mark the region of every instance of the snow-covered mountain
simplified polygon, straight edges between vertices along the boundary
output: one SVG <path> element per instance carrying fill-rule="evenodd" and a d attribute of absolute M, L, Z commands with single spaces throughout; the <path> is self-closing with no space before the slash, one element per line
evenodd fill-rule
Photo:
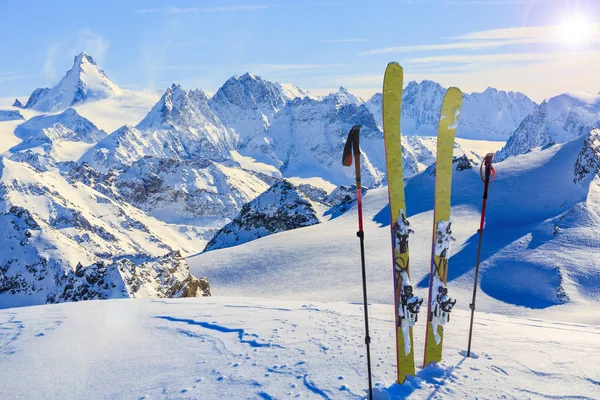
<path fill-rule="evenodd" d="M 111 81 L 106 75 L 103 70 L 99 68 L 94 60 L 91 56 L 84 52 L 76 56 L 72 67 L 61 80 L 57 85 L 51 88 L 38 88 L 31 94 L 25 106 L 27 108 L 45 112 L 53 112 L 60 111 L 75 105 L 87 102 L 94 101 L 123 94 L 123 89 Z"/>
<path fill-rule="evenodd" d="M 4 121 L 23 120 L 25 120 L 24 119 L 23 115 L 18 111 L 20 110 L 0 110 L 0 122 Z"/>
<path fill-rule="evenodd" d="M 239 77 L 234 76 L 227 80 L 209 101 L 210 107 L 223 123 L 234 131 L 236 135 L 237 147 L 244 148 L 251 142 L 260 142 L 263 138 L 276 113 L 290 100 L 299 97 L 303 98 L 308 96 L 307 92 L 293 85 L 267 81 L 254 74 L 247 73 Z"/>
<path fill-rule="evenodd" d="M 460 128 L 457 132 L 457 136 L 461 138 L 489 140 L 506 140 L 517 128 L 523 119 L 535 109 L 536 104 L 522 93 L 499 91 L 493 88 L 487 88 L 483 93 L 463 93 L 463 101 Z M 445 90 L 442 86 L 435 82 L 425 80 L 419 83 L 413 81 L 409 82 L 403 92 L 402 115 L 402 132 L 409 135 L 436 136 L 439 114 Z M 382 93 L 377 93 L 367 101 L 367 106 L 375 117 L 379 125 L 382 126 Z"/>
<path fill-rule="evenodd" d="M 21 142 L 9 150 L 13 154 L 11 159 L 17 161 L 24 161 L 41 170 L 45 170 L 49 165 L 63 161 L 71 161 L 77 158 L 94 144 L 106 136 L 106 132 L 97 128 L 92 122 L 80 116 L 72 107 L 59 114 L 43 115 L 34 117 L 19 125 L 14 131 L 15 136 L 22 140 Z"/>
<path fill-rule="evenodd" d="M 224 160 L 228 158 L 233 142 L 229 132 L 221 123 L 208 106 L 208 99 L 201 90 L 184 91 L 180 85 L 174 84 L 168 88 L 159 101 L 136 127 L 124 126 L 111 134 L 83 155 L 79 161 L 88 163 L 97 170 L 104 172 L 111 168 L 121 169 L 146 156 L 180 159 L 207 158 L 214 160 Z"/>
<path fill-rule="evenodd" d="M 567 142 L 587 133 L 594 128 L 600 127 L 600 95 L 578 94 L 562 94 L 542 103 L 527 117 L 523 121 L 507 142 L 505 147 L 497 154 L 497 159 L 502 160 L 514 155 L 523 154 L 534 148 L 538 147 Z"/>
<path fill-rule="evenodd" d="M 291 101 L 277 114 L 267 132 L 268 142 L 248 153 L 258 158 L 260 151 L 264 154 L 259 160 L 273 164 L 287 177 L 304 177 L 319 176 L 337 185 L 346 183 L 354 170 L 342 167 L 340 157 L 346 137 L 351 127 L 358 124 L 363 126 L 361 133 L 361 144 L 364 154 L 364 185 L 375 186 L 382 183 L 385 160 L 382 156 L 383 146 L 382 141 L 383 135 L 366 106 L 349 103 L 336 95 L 319 100 L 298 98 Z"/>
<path fill-rule="evenodd" d="M 3 250 L 0 255 L 0 307 L 99 298 L 130 297 L 162 297 L 203 295 L 208 286 L 189 274 L 188 266 L 178 250 L 188 247 L 179 233 L 125 202 L 118 202 L 83 184 L 71 180 L 56 170 L 41 172 L 26 164 L 0 158 L 0 246 Z"/>
<path fill-rule="evenodd" d="M 237 245 L 280 232 L 316 224 L 320 222 L 316 211 L 308 198 L 290 182 L 284 180 L 275 184 L 262 194 L 243 206 L 238 216 L 231 222 L 218 231 L 207 245 L 204 251 L 220 249 Z"/>
<path fill-rule="evenodd" d="M 113 170 L 103 175 L 93 170 L 84 163 L 70 174 L 77 179 L 96 188 L 104 193 L 125 201 L 164 221 L 172 223 L 182 223 L 196 220 L 202 217 L 208 217 L 224 219 L 234 217 L 245 203 L 250 201 L 269 188 L 272 177 L 243 169 L 233 162 L 216 162 L 208 159 L 182 160 L 148 157 L 144 157 L 121 171 Z"/>

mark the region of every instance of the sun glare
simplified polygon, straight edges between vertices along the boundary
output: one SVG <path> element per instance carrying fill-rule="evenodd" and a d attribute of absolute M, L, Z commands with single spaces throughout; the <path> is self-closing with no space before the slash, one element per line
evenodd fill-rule
<path fill-rule="evenodd" d="M 591 41 L 595 33 L 596 25 L 584 17 L 582 16 L 571 16 L 558 26 L 558 37 L 560 41 L 568 45 L 575 46 L 579 46 L 584 45 Z"/>

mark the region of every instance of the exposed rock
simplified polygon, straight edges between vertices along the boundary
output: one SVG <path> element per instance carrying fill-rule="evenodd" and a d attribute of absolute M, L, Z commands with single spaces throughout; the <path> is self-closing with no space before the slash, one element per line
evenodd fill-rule
<path fill-rule="evenodd" d="M 585 180 L 586 181 L 591 180 L 596 175 L 600 174 L 600 129 L 593 129 L 585 139 L 583 147 L 577 158 L 577 160 L 573 168 L 574 174 L 573 182 L 577 184 Z"/>
<path fill-rule="evenodd" d="M 277 183 L 255 199 L 243 206 L 238 216 L 231 222 L 218 231 L 207 245 L 204 251 L 208 251 L 237 245 L 275 233 L 312 225 L 319 223 L 317 214 L 309 200 L 293 185 L 286 180 Z"/>

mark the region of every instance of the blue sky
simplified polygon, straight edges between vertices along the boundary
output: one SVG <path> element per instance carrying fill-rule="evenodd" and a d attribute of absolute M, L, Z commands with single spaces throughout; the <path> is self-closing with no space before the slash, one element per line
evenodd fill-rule
<path fill-rule="evenodd" d="M 600 0 L 488 0 L 292 1 L 149 1 L 105 0 L 98 2 L 0 0 L 0 97 L 26 96 L 36 87 L 54 85 L 72 64 L 73 56 L 82 51 L 92 54 L 111 79 L 123 87 L 134 90 L 165 88 L 174 81 L 188 88 L 198 87 L 213 92 L 230 76 L 250 71 L 269 79 L 291 82 L 317 94 L 323 94 L 342 85 L 365 98 L 380 90 L 383 72 L 388 61 L 399 61 L 405 68 L 405 80 L 434 79 L 446 86 L 455 85 L 466 91 L 482 91 L 489 85 L 505 90 L 520 90 L 537 100 L 567 91 L 600 92 L 600 28 Z"/>

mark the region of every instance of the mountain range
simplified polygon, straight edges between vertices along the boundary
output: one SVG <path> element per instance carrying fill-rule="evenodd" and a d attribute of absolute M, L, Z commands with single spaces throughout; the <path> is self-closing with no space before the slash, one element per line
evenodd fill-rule
<path fill-rule="evenodd" d="M 353 169 L 341 167 L 340 156 L 349 127 L 362 124 L 363 185 L 370 190 L 386 184 L 380 93 L 365 102 L 342 87 L 330 95 L 317 97 L 293 85 L 271 82 L 251 73 L 229 78 L 211 99 L 200 89 L 187 90 L 174 83 L 136 124 L 126 124 L 109 133 L 98 126 L 89 109 L 106 107 L 108 99 L 121 106 L 137 96 L 113 83 L 88 54 L 80 53 L 63 79 L 55 87 L 36 89 L 24 106 L 18 100 L 10 110 L 0 110 L 0 131 L 10 144 L 0 158 L 0 190 L 3 194 L 0 215 L 7 227 L 0 239 L 10 250 L 0 260 L 0 299 L 3 304 L 29 304 L 89 298 L 202 295 L 211 292 L 207 282 L 190 274 L 183 256 L 228 246 L 293 228 L 329 221 L 351 209 L 354 200 L 344 186 L 353 180 Z M 551 151 L 554 145 L 587 137 L 585 147 L 573 179 L 586 180 L 598 171 L 596 140 L 600 109 L 598 96 L 560 95 L 538 105 L 523 94 L 487 88 L 483 93 L 465 94 L 458 137 L 488 141 L 484 143 L 458 139 L 454 151 L 458 171 L 478 168 L 485 153 L 506 144 L 497 154 L 498 161 L 532 152 Z M 435 156 L 435 135 L 441 102 L 445 89 L 433 81 L 409 82 L 403 93 L 402 124 L 403 165 L 406 177 L 414 176 L 412 183 L 431 175 Z M 84 271 L 105 277 L 106 286 L 97 286 L 98 278 L 87 279 Z M 294 222 L 282 225 L 278 219 Z"/>

